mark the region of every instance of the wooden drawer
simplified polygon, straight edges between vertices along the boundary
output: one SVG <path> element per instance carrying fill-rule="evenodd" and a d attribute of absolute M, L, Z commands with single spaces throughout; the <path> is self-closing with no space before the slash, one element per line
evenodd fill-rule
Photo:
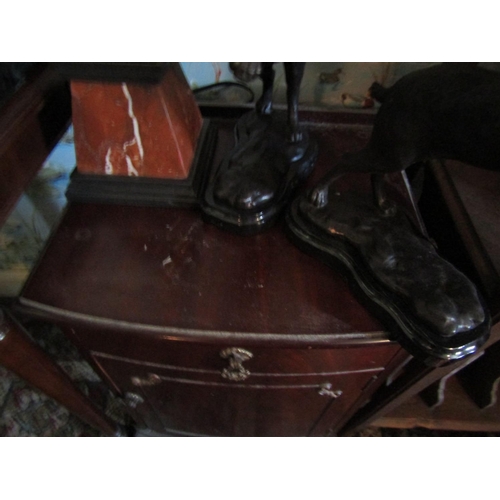
<path fill-rule="evenodd" d="M 305 436 L 311 434 L 321 417 L 328 411 L 330 426 L 334 426 L 361 394 L 363 389 L 377 375 L 368 371 L 338 375 L 319 375 L 313 374 L 288 377 L 255 377 L 251 375 L 245 380 L 235 382 L 203 372 L 179 372 L 166 367 L 115 357 L 95 355 L 96 360 L 108 377 L 119 386 L 135 414 L 139 414 L 148 427 L 160 433 L 169 433 L 220 436 Z"/>
<path fill-rule="evenodd" d="M 304 436 L 312 434 L 324 434 L 343 418 L 364 393 L 365 388 L 379 377 L 400 348 L 397 344 L 387 342 L 357 346 L 342 345 L 332 348 L 289 347 L 191 342 L 135 332 L 121 332 L 83 326 L 65 328 L 67 332 L 91 358 L 102 374 L 130 404 L 132 414 L 137 421 L 160 433 L 229 436 Z M 233 348 L 242 349 L 247 356 L 242 359 L 234 354 Z"/>
<path fill-rule="evenodd" d="M 237 340 L 224 343 L 200 343 L 172 340 L 164 336 L 114 332 L 88 328 L 70 328 L 65 331 L 85 350 L 91 351 L 91 354 L 115 356 L 132 360 L 156 364 L 181 372 L 202 371 L 219 374 L 229 362 L 221 356 L 223 350 L 229 348 L 242 347 L 251 352 L 252 356 L 244 365 L 255 376 L 287 374 L 333 374 L 339 372 L 365 370 L 377 372 L 383 370 L 387 363 L 400 348 L 398 344 L 388 342 L 355 346 L 340 346 L 333 348 L 295 348 L 269 347 L 241 345 Z"/>

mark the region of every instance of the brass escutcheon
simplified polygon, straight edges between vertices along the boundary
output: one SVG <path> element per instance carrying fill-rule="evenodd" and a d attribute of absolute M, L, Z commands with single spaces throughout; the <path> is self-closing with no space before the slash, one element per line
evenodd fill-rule
<path fill-rule="evenodd" d="M 332 390 L 332 384 L 330 383 L 325 383 L 320 386 L 318 393 L 321 396 L 325 396 L 329 397 L 333 399 L 336 399 L 342 395 L 342 391 L 340 390 Z"/>
<path fill-rule="evenodd" d="M 250 376 L 250 372 L 243 367 L 242 363 L 254 357 L 253 354 L 249 351 L 242 348 L 234 347 L 232 348 L 226 348 L 219 353 L 221 357 L 229 360 L 229 367 L 224 368 L 221 373 L 222 377 L 231 381 L 242 381 L 246 379 Z"/>
<path fill-rule="evenodd" d="M 135 377 L 131 377 L 131 382 L 134 386 L 138 387 L 147 386 L 151 386 L 159 384 L 161 380 L 159 376 L 155 374 L 149 373 L 147 378 Z"/>
<path fill-rule="evenodd" d="M 144 403 L 144 399 L 136 393 L 128 392 L 124 394 L 124 398 L 126 403 L 129 407 L 134 409 L 139 405 L 143 403 Z"/>

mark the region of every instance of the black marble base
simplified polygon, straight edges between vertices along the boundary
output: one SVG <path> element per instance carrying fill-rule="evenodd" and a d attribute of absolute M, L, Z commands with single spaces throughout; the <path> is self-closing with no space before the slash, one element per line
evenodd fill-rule
<path fill-rule="evenodd" d="M 302 131 L 302 140 L 294 143 L 288 141 L 286 114 L 277 112 L 262 116 L 253 111 L 240 118 L 235 127 L 235 146 L 220 164 L 214 168 L 207 186 L 202 203 L 202 208 L 205 220 L 227 230 L 241 234 L 255 234 L 274 224 L 300 183 L 307 178 L 312 171 L 318 154 L 317 145 L 306 131 Z"/>
<path fill-rule="evenodd" d="M 342 272 L 353 286 L 361 302 L 377 316 L 392 331 L 396 338 L 410 353 L 431 365 L 446 361 L 459 359 L 476 351 L 488 338 L 491 319 L 482 299 L 473 284 L 461 273 L 449 263 L 440 257 L 431 243 L 416 233 L 413 227 L 399 209 L 390 215 L 384 215 L 372 204 L 371 199 L 352 193 L 337 193 L 325 208 L 315 208 L 304 195 L 294 201 L 287 215 L 287 227 L 290 238 L 302 249 Z"/>
<path fill-rule="evenodd" d="M 71 62 L 69 63 L 54 63 L 60 75 L 69 80 L 99 81 L 108 82 L 130 82 L 150 84 L 156 84 L 161 81 L 166 71 L 171 63 L 153 63 L 131 62 L 111 62 L 107 63 L 93 62 Z"/>

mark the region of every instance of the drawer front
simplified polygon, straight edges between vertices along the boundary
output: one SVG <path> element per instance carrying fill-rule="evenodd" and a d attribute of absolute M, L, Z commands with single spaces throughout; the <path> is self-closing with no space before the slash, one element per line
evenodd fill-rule
<path fill-rule="evenodd" d="M 254 376 L 306 374 L 333 374 L 338 372 L 364 370 L 382 371 L 400 347 L 395 343 L 385 343 L 333 348 L 305 348 L 301 349 L 254 346 L 242 346 L 235 343 L 198 343 L 174 340 L 157 335 L 103 331 L 96 329 L 68 328 L 67 332 L 83 349 L 95 353 L 168 366 L 179 371 L 205 371 L 209 374 L 219 374 L 227 368 L 232 358 L 224 357 L 223 350 L 242 348 L 250 353 L 250 357 L 242 363 Z"/>
<path fill-rule="evenodd" d="M 132 415 L 138 417 L 150 428 L 161 433 L 172 433 L 223 436 L 305 436 L 315 432 L 315 426 L 324 425 L 324 415 L 328 416 L 325 428 L 333 428 L 350 410 L 359 399 L 365 387 L 382 373 L 389 362 L 400 349 L 397 344 L 386 343 L 334 348 L 303 348 L 299 349 L 241 345 L 187 342 L 161 336 L 78 327 L 65 330 L 79 346 L 88 353 L 103 375 L 128 400 Z"/>
<path fill-rule="evenodd" d="M 305 436 L 310 434 L 321 415 L 328 409 L 331 416 L 331 427 L 342 417 L 359 396 L 363 388 L 372 378 L 372 374 L 364 372 L 341 375 L 293 377 L 285 380 L 278 377 L 264 381 L 250 377 L 243 381 L 232 381 L 220 377 L 214 380 L 194 375 L 185 376 L 174 371 L 160 367 L 145 366 L 141 363 L 96 355 L 96 360 L 105 372 L 123 392 L 133 411 L 139 413 L 149 428 L 161 433 L 170 433 L 218 436 Z"/>

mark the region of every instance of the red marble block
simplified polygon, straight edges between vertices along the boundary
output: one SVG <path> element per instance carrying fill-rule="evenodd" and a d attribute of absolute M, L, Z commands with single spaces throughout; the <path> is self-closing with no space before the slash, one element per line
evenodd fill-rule
<path fill-rule="evenodd" d="M 99 174 L 176 179 L 184 179 L 188 176 L 202 125 L 202 118 L 200 112 L 179 65 L 171 64 L 160 84 L 112 83 L 77 81 L 71 82 L 73 120 L 78 172 L 85 174 Z"/>

